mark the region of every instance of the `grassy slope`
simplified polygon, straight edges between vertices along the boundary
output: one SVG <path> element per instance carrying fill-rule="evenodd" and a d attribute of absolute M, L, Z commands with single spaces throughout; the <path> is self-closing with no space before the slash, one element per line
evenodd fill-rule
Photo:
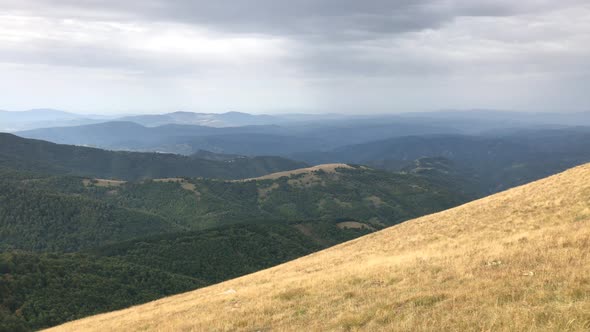
<path fill-rule="evenodd" d="M 439 213 L 416 219 L 273 268 L 196 291 L 170 297 L 133 308 L 88 318 L 58 327 L 53 331 L 110 330 L 268 330 L 397 330 L 408 331 L 431 330 L 584 330 L 590 326 L 590 163 L 545 179 Z"/>

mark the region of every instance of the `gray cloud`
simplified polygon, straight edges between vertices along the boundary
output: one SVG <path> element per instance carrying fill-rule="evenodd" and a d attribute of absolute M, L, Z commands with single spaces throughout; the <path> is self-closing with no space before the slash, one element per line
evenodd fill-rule
<path fill-rule="evenodd" d="M 489 101 L 490 88 L 507 97 L 498 100 L 514 101 L 514 107 L 531 104 L 530 91 L 524 91 L 527 85 L 542 87 L 571 86 L 585 80 L 590 73 L 587 61 L 590 55 L 590 4 L 583 0 L 395 0 L 322 0 L 281 1 L 277 0 L 178 0 L 174 1 L 158 0 L 0 0 L 0 71 L 16 80 L 27 70 L 35 77 L 46 71 L 33 72 L 37 66 L 52 67 L 50 73 L 63 73 L 70 85 L 84 82 L 95 89 L 115 89 L 104 82 L 104 77 L 127 78 L 151 89 L 164 80 L 169 88 L 159 102 L 163 105 L 174 98 L 201 105 L 230 103 L 233 98 L 225 98 L 217 85 L 227 86 L 225 93 L 255 109 L 257 101 L 247 97 L 253 94 L 300 106 L 329 108 L 330 104 L 375 105 L 381 103 L 382 107 L 439 108 L 455 105 L 454 98 L 465 101 L 466 109 L 474 106 L 491 107 L 495 105 L 472 105 L 477 99 Z M 590 101 L 577 91 L 569 106 L 590 107 Z M 539 100 L 551 96 L 562 103 L 566 98 L 539 90 Z M 68 96 L 65 82 L 63 87 L 54 87 L 56 95 Z M 288 97 L 273 99 L 265 89 L 274 89 L 276 94 Z M 390 102 L 389 93 L 405 94 L 396 98 L 400 103 Z M 13 91 L 14 106 L 18 104 L 16 87 L 5 86 Z M 407 87 L 426 90 L 416 94 L 408 91 Z M 463 93 L 466 89 L 473 95 L 466 99 Z M 521 103 L 516 91 L 523 89 Z M 259 103 L 261 107 L 272 108 L 272 104 Z M 133 87 L 133 97 L 142 95 Z M 358 91 L 363 85 L 372 92 Z M 138 103 L 132 97 L 127 104 Z M 93 75 L 84 75 L 85 68 Z"/>
<path fill-rule="evenodd" d="M 496 0 L 373 0 L 366 1 L 350 0 L 300 0 L 296 1 L 276 0 L 177 0 L 173 1 L 161 0 L 128 1 L 108 0 L 4 0 L 2 6 L 18 12 L 32 12 L 57 17 L 82 17 L 92 19 L 136 20 L 181 22 L 199 25 L 210 26 L 223 31 L 236 33 L 287 34 L 316 37 L 366 38 L 373 34 L 388 34 L 437 28 L 459 16 L 506 16 L 543 11 L 577 5 L 584 2 L 579 0 L 554 1 L 544 0 L 524 0 L 518 1 Z"/>

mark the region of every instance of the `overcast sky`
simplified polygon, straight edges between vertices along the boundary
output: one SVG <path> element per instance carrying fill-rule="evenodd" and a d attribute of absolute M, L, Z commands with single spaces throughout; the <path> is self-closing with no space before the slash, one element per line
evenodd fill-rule
<path fill-rule="evenodd" d="M 0 109 L 15 110 L 49 107 L 81 112 L 157 112 L 183 110 L 220 112 L 229 110 L 262 113 L 304 111 L 348 112 L 353 113 L 482 108 L 494 109 L 570 111 L 590 110 L 590 0 L 579 0 L 216 0 L 0 0 Z"/>

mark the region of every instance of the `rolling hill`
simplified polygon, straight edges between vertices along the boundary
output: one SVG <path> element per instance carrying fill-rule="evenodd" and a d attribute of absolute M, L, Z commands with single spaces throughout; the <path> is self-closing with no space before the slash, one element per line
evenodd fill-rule
<path fill-rule="evenodd" d="M 70 176 L 52 176 L 35 173 L 0 169 L 0 197 L 4 203 L 0 209 L 0 247 L 31 250 L 54 248 L 61 250 L 81 248 L 129 238 L 124 235 L 162 233 L 186 230 L 199 230 L 231 224 L 262 222 L 291 225 L 326 244 L 341 238 L 330 233 L 342 233 L 337 227 L 338 222 L 359 222 L 365 224 L 367 229 L 377 229 L 419 216 L 453 207 L 469 200 L 469 196 L 457 192 L 420 175 L 394 173 L 370 169 L 365 167 L 333 164 L 276 173 L 258 178 L 231 181 L 199 178 L 161 178 L 130 182 Z M 88 236 L 90 241 L 79 236 Z"/>
<path fill-rule="evenodd" d="M 259 176 L 279 171 L 290 170 L 305 167 L 306 164 L 279 157 L 241 157 L 223 161 L 160 153 L 117 152 L 86 147 L 56 144 L 44 141 L 23 138 L 10 134 L 0 133 L 0 167 L 46 173 L 76 175 L 110 179 L 135 180 L 146 178 L 185 177 L 207 177 L 233 179 L 245 178 Z"/>
<path fill-rule="evenodd" d="M 186 178 L 167 178 L 125 183 L 112 187 L 102 187 L 100 182 L 90 183 L 83 188 L 81 180 L 78 184 L 78 193 L 118 206 L 147 212 L 167 219 L 182 227 L 196 230 L 248 221 L 273 221 L 279 223 L 301 224 L 306 230 L 320 223 L 330 223 L 333 228 L 336 221 L 356 221 L 375 224 L 375 228 L 390 225 L 421 215 L 438 211 L 463 203 L 470 198 L 440 186 L 421 176 L 380 171 L 358 166 L 340 165 L 323 165 L 316 167 L 276 173 L 253 179 L 230 181 L 214 179 Z"/>
<path fill-rule="evenodd" d="M 213 286 L 123 310 L 87 318 L 57 327 L 49 331 L 162 330 L 256 331 L 269 330 L 293 331 L 316 330 L 476 331 L 485 330 L 513 331 L 532 330 L 577 331 L 588 330 L 590 324 L 590 163 L 556 175 L 445 211 L 416 219 L 273 268 Z"/>

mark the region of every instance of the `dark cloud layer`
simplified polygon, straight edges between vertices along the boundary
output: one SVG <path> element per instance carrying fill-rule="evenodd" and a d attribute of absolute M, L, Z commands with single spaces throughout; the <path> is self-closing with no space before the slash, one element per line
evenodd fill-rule
<path fill-rule="evenodd" d="M 56 72 L 60 79 L 59 85 L 47 87 L 38 82 L 35 90 L 48 95 L 47 100 L 63 99 L 70 95 L 68 86 L 88 85 L 88 96 L 99 98 L 92 91 L 128 93 L 130 97 L 120 103 L 143 105 L 142 95 L 152 104 L 175 105 L 174 98 L 201 105 L 224 105 L 233 101 L 252 107 L 272 108 L 283 102 L 297 107 L 304 105 L 311 108 L 345 104 L 428 109 L 456 106 L 489 108 L 497 106 L 507 108 L 563 105 L 572 108 L 590 107 L 590 100 L 576 89 L 561 92 L 569 97 L 557 96 L 556 87 L 570 87 L 590 77 L 590 6 L 587 0 L 315 0 L 15 0 L 0 0 L 0 67 L 6 82 L 0 88 L 11 92 L 14 106 L 27 93 L 22 87 L 28 84 L 9 84 L 23 79 L 46 83 Z M 163 84 L 168 88 L 166 93 L 150 91 Z M 84 105 L 82 97 L 71 105 Z"/>
<path fill-rule="evenodd" d="M 54 1 L 32 0 L 4 0 L 6 8 L 16 10 L 29 10 L 59 17 L 84 17 L 98 19 L 168 21 L 210 26 L 220 30 L 238 33 L 283 34 L 316 37 L 327 36 L 333 38 L 368 38 L 372 34 L 387 34 L 437 28 L 459 16 L 504 16 L 543 11 L 575 4 L 583 1 L 555 1 L 523 0 L 517 1 L 495 0 L 371 0 L 367 1 L 349 0 L 218 0 L 214 1 L 206 0 L 126 0 L 58 0 Z"/>

